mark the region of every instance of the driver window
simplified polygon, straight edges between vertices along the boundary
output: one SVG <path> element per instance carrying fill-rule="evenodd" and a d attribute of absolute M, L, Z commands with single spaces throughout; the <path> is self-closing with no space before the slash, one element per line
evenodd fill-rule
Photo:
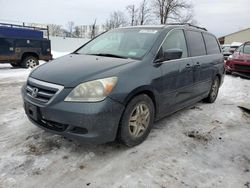
<path fill-rule="evenodd" d="M 165 52 L 170 49 L 180 49 L 184 52 L 182 54 L 182 58 L 188 57 L 187 56 L 187 47 L 185 37 L 183 31 L 184 30 L 175 30 L 171 32 L 168 36 L 164 42 L 162 46 L 162 51 Z"/>
<path fill-rule="evenodd" d="M 250 54 L 250 44 L 246 44 L 244 47 L 244 50 L 243 50 L 245 54 Z"/>

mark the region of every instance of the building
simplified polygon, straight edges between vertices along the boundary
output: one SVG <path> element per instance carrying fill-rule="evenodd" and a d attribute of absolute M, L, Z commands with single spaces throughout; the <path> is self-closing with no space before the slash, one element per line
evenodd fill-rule
<path fill-rule="evenodd" d="M 219 38 L 220 45 L 221 44 L 230 44 L 234 42 L 238 42 L 243 43 L 247 41 L 250 41 L 250 28 L 249 28 L 236 32 L 232 33 L 225 36 Z"/>
<path fill-rule="evenodd" d="M 95 25 L 94 32 L 95 33 L 91 33 L 94 31 L 92 31 L 93 29 L 93 25 L 80 25 L 82 26 L 77 26 L 78 34 L 79 37 L 82 38 L 91 38 L 91 35 L 94 34 L 94 36 L 95 36 L 104 32 L 105 30 L 104 26 L 102 25 Z"/>

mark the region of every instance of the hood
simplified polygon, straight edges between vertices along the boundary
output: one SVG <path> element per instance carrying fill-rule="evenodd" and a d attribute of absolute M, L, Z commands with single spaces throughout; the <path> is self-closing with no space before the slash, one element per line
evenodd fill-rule
<path fill-rule="evenodd" d="M 101 74 L 105 72 L 124 65 L 136 60 L 106 57 L 103 57 L 88 55 L 70 54 L 65 56 L 64 56 L 53 61 L 45 64 L 39 67 L 33 71 L 30 75 L 33 78 L 47 82 L 63 85 L 66 87 L 74 87 L 79 84 L 86 81 L 90 80 L 95 75 L 98 79 L 98 74 Z M 117 74 L 115 71 L 113 75 L 106 75 L 109 76 L 114 76 Z"/>

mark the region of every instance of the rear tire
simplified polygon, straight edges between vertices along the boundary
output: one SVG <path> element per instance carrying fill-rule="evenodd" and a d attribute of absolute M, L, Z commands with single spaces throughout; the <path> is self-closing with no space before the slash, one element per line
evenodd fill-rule
<path fill-rule="evenodd" d="M 126 145 L 130 147 L 135 146 L 141 143 L 146 139 L 149 134 L 153 124 L 155 111 L 153 102 L 152 102 L 151 98 L 144 94 L 137 96 L 130 101 L 127 106 L 122 117 L 118 133 L 118 137 L 119 141 Z"/>
<path fill-rule="evenodd" d="M 214 103 L 218 95 L 220 83 L 218 76 L 215 76 L 217 77 L 213 80 L 212 84 L 208 97 L 203 100 L 205 102 L 210 103 Z"/>
<path fill-rule="evenodd" d="M 24 58 L 21 63 L 21 67 L 24 68 L 33 68 L 38 65 L 39 65 L 39 62 L 37 58 L 33 56 L 29 56 L 25 58 Z"/>

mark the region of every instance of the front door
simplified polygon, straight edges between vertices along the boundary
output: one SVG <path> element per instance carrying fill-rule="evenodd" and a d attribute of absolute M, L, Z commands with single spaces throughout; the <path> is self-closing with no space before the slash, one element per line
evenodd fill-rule
<path fill-rule="evenodd" d="M 192 99 L 193 95 L 192 87 L 194 82 L 193 71 L 193 64 L 192 59 L 188 58 L 187 47 L 185 38 L 183 30 L 179 29 L 177 29 L 170 31 L 167 36 L 160 49 L 159 53 L 163 53 L 162 54 L 168 50 L 177 49 L 182 50 L 182 57 L 179 59 L 171 60 L 162 62 L 160 66 L 162 73 L 161 100 L 162 112 L 165 113 L 174 111 L 179 108 L 181 108 L 183 104 Z"/>

